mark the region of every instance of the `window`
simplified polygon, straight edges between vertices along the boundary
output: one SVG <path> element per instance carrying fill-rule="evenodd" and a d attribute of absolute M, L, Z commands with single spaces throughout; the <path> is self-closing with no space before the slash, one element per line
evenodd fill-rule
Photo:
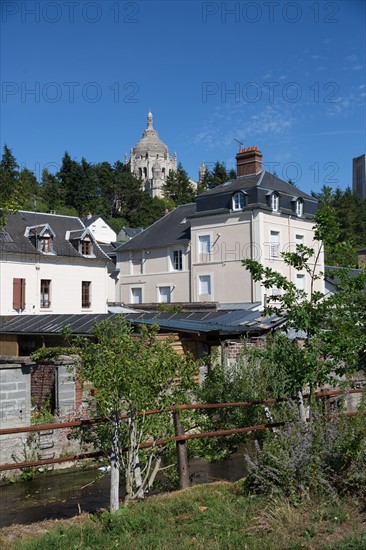
<path fill-rule="evenodd" d="M 297 290 L 305 290 L 305 275 L 303 274 L 296 274 L 296 278 L 295 285 Z"/>
<path fill-rule="evenodd" d="M 303 216 L 303 203 L 302 199 L 297 199 L 296 202 L 296 215 L 299 217 Z"/>
<path fill-rule="evenodd" d="M 159 303 L 170 303 L 171 301 L 171 289 L 169 286 L 165 286 L 163 287 L 159 287 L 158 291 L 159 295 L 158 297 L 159 299 Z"/>
<path fill-rule="evenodd" d="M 243 210 L 243 209 L 245 205 L 244 195 L 242 192 L 238 192 L 233 195 L 232 202 L 232 210 L 234 211 Z"/>
<path fill-rule="evenodd" d="M 142 288 L 132 288 L 131 291 L 131 303 L 134 304 L 141 304 L 142 302 Z"/>
<path fill-rule="evenodd" d="M 272 231 L 271 229 L 270 234 L 270 256 L 271 258 L 275 258 L 279 257 L 280 241 L 280 235 L 279 231 Z"/>
<path fill-rule="evenodd" d="M 13 281 L 13 308 L 16 310 L 21 310 L 25 309 L 25 294 L 26 280 L 22 278 L 14 278 Z"/>
<path fill-rule="evenodd" d="M 90 308 L 91 304 L 91 282 L 89 281 L 82 281 L 82 308 Z"/>
<path fill-rule="evenodd" d="M 50 296 L 51 280 L 41 280 L 40 293 L 40 307 L 43 308 L 49 308 L 51 304 L 50 300 Z"/>
<path fill-rule="evenodd" d="M 274 192 L 271 196 L 271 208 L 273 212 L 277 212 L 279 209 L 279 197 L 278 193 Z"/>
<path fill-rule="evenodd" d="M 172 262 L 173 270 L 178 271 L 182 271 L 183 269 L 183 254 L 182 250 L 175 250 L 173 251 L 173 255 Z"/>
<path fill-rule="evenodd" d="M 199 277 L 199 295 L 210 295 L 211 293 L 211 276 L 209 275 L 202 275 L 200 276 Z"/>
<path fill-rule="evenodd" d="M 84 240 L 82 241 L 81 242 L 81 251 L 82 255 L 86 256 L 90 256 L 91 254 L 92 247 L 91 246 L 91 241 L 89 240 Z"/>
<path fill-rule="evenodd" d="M 299 234 L 295 234 L 295 241 L 296 249 L 298 245 L 303 245 L 304 243 L 304 235 Z"/>
<path fill-rule="evenodd" d="M 200 236 L 199 237 L 199 253 L 200 255 L 207 254 L 205 255 L 210 255 L 211 251 L 211 247 L 210 236 L 208 235 L 202 235 Z"/>
<path fill-rule="evenodd" d="M 53 252 L 52 251 L 52 240 L 50 236 L 46 236 L 48 237 L 42 237 L 40 240 L 40 251 L 45 254 Z"/>

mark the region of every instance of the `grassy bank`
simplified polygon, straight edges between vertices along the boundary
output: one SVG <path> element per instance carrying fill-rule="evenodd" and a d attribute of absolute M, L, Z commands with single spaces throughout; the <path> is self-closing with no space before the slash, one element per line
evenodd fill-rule
<path fill-rule="evenodd" d="M 22 531 L 22 526 L 14 526 L 13 537 L 27 534 L 27 538 L 10 540 L 11 528 L 3 529 L 0 535 L 0 546 L 22 550 L 85 549 L 165 549 L 245 549 L 249 550 L 312 549 L 360 550 L 366 548 L 365 505 L 358 501 L 344 501 L 339 504 L 328 502 L 307 502 L 295 508 L 285 500 L 273 500 L 260 497 L 249 497 L 242 494 L 240 482 L 232 484 L 222 483 L 196 486 L 186 491 L 153 497 L 143 502 L 133 504 L 112 516 L 107 512 L 97 515 L 50 523 L 44 522 L 38 531 L 36 525 Z"/>

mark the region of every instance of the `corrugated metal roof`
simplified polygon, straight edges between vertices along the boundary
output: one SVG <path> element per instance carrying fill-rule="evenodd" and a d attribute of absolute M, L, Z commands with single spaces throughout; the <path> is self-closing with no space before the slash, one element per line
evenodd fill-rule
<path fill-rule="evenodd" d="M 178 313 L 142 312 L 124 313 L 125 319 L 132 324 L 138 325 L 142 324 L 149 325 L 158 324 L 160 328 L 178 332 L 196 333 L 235 334 L 242 334 L 252 332 L 265 332 L 284 323 L 286 319 L 274 315 L 267 318 L 261 317 L 261 312 L 252 312 L 244 310 L 237 310 L 228 312 L 194 312 Z M 0 317 L 0 333 L 7 334 L 42 334 L 46 335 L 53 334 L 60 334 L 63 327 L 68 326 L 74 335 L 91 335 L 94 324 L 106 319 L 113 319 L 117 313 L 109 313 L 105 314 L 99 314 L 21 315 L 10 318 L 6 317 Z"/>

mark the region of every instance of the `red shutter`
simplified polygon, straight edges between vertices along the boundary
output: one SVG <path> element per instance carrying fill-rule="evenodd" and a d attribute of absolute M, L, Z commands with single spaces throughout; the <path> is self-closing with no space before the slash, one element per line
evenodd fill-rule
<path fill-rule="evenodd" d="M 21 309 L 25 309 L 25 279 L 18 278 L 14 278 L 13 281 L 13 308 L 18 310 Z"/>

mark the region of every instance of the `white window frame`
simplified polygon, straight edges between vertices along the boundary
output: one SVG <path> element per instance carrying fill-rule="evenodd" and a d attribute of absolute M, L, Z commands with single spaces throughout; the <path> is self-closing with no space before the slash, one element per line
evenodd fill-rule
<path fill-rule="evenodd" d="M 180 272 L 184 271 L 185 266 L 184 259 L 184 252 L 183 248 L 172 248 L 170 254 L 170 271 L 176 272 Z M 174 255 L 176 253 L 180 254 L 181 264 L 181 269 L 177 269 L 175 266 Z"/>
<path fill-rule="evenodd" d="M 296 289 L 301 291 L 305 291 L 305 274 L 297 273 L 295 279 L 295 283 Z M 299 287 L 298 282 L 298 281 L 302 281 L 302 283 Z"/>
<path fill-rule="evenodd" d="M 232 210 L 235 211 L 242 211 L 245 207 L 245 196 L 243 192 L 240 191 L 235 193 L 232 197 Z"/>
<path fill-rule="evenodd" d="M 305 241 L 305 236 L 303 234 L 297 233 L 295 235 L 295 249 L 296 251 L 297 245 L 304 245 Z"/>
<path fill-rule="evenodd" d="M 198 252 L 197 257 L 197 262 L 202 263 L 210 262 L 212 258 L 212 250 L 213 242 L 211 233 L 203 233 L 198 235 L 197 236 L 197 250 Z"/>
<path fill-rule="evenodd" d="M 130 287 L 131 304 L 139 304 L 143 303 L 143 291 L 142 287 L 138 286 L 134 286 Z M 135 300 L 134 302 L 134 296 L 133 291 L 135 291 L 138 290 L 140 291 L 140 295 L 141 301 L 136 302 Z"/>
<path fill-rule="evenodd" d="M 198 275 L 198 295 L 199 297 L 204 296 L 213 296 L 213 279 L 212 274 L 205 273 L 203 274 Z M 207 293 L 201 292 L 202 284 L 202 279 L 204 278 L 208 278 L 209 284 L 209 292 Z"/>
<path fill-rule="evenodd" d="M 273 192 L 271 195 L 271 208 L 273 212 L 278 212 L 279 210 L 279 206 L 280 202 L 279 200 L 280 198 L 278 193 L 277 192 Z"/>
<path fill-rule="evenodd" d="M 296 216 L 298 217 L 302 217 L 303 215 L 303 210 L 304 204 L 302 199 L 297 199 L 296 202 L 295 206 L 296 210 Z"/>
<path fill-rule="evenodd" d="M 172 285 L 170 284 L 163 284 L 157 286 L 157 299 L 158 303 L 171 303 L 172 301 L 172 290 L 173 292 Z M 162 295 L 161 293 L 161 289 L 169 289 L 169 291 L 168 300 L 166 301 L 161 300 Z"/>
<path fill-rule="evenodd" d="M 270 230 L 270 257 L 271 259 L 280 258 L 280 251 L 281 235 L 279 230 Z M 276 241 L 274 238 L 272 238 L 276 236 L 279 238 Z"/>

